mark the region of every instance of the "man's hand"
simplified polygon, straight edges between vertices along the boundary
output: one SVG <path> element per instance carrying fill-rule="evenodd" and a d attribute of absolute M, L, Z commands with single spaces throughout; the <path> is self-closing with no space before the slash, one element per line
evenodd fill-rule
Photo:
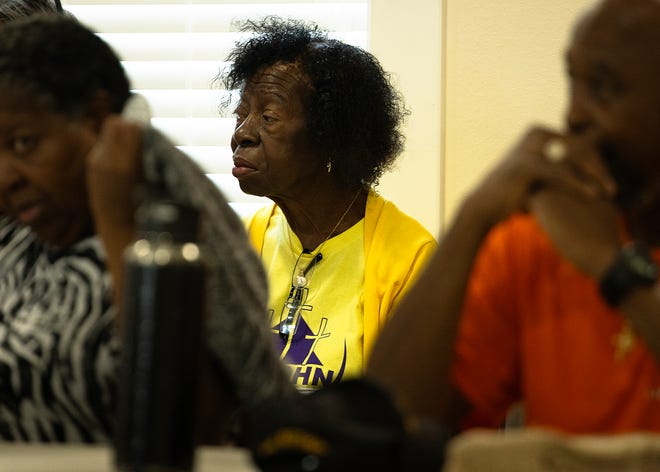
<path fill-rule="evenodd" d="M 471 207 L 491 226 L 505 219 L 516 211 L 528 211 L 531 198 L 541 189 L 552 188 L 587 197 L 594 197 L 613 192 L 614 185 L 601 164 L 591 156 L 588 163 L 577 167 L 572 164 L 573 160 L 554 155 L 549 157 L 550 148 L 567 148 L 566 139 L 558 133 L 543 127 L 535 127 L 530 129 L 488 175 L 483 180 L 470 196 Z"/>
<path fill-rule="evenodd" d="M 586 275 L 598 281 L 611 263 L 621 245 L 619 220 L 614 202 L 616 187 L 595 149 L 588 140 L 570 137 L 563 140 L 565 148 L 565 154 L 562 159 L 549 159 L 560 171 L 569 174 L 583 187 L 566 186 L 565 181 L 547 182 L 528 198 L 528 207 L 560 253 Z"/>

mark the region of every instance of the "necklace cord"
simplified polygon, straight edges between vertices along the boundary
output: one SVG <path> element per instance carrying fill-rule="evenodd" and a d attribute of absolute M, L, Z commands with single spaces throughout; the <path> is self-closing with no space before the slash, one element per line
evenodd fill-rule
<path fill-rule="evenodd" d="M 318 247 L 318 251 L 304 269 L 296 277 L 296 270 L 301 258 L 303 254 L 307 252 L 304 248 L 297 258 L 293 269 L 291 290 L 284 307 L 289 309 L 284 321 L 280 323 L 279 335 L 284 339 L 295 334 L 297 319 L 296 314 L 300 309 L 302 302 L 303 290 L 309 281 L 306 277 L 309 271 L 319 263 L 323 258 L 321 250 L 324 245 L 331 237 L 345 218 L 362 191 L 360 189 L 355 195 L 348 206 L 332 229 Z M 289 244 L 291 245 L 291 237 L 289 233 Z M 290 232 L 290 226 L 288 228 Z"/>
<path fill-rule="evenodd" d="M 359 189 L 353 198 L 350 203 L 341 216 L 337 222 L 319 246 L 319 253 L 320 249 L 334 233 L 342 222 L 354 204 L 361 192 Z"/>

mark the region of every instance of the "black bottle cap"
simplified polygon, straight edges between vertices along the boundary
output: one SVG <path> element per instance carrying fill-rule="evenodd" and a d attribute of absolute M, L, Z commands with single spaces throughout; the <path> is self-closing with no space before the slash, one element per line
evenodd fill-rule
<path fill-rule="evenodd" d="M 197 241 L 199 220 L 199 213 L 195 208 L 170 199 L 159 199 L 153 200 L 149 199 L 139 206 L 136 215 L 136 224 L 138 233 L 141 237 L 152 239 L 164 233 L 170 234 L 173 242 Z"/>

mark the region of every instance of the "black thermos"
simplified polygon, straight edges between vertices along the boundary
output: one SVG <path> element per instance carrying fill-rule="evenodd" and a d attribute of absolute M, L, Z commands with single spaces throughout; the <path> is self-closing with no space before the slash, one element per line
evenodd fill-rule
<path fill-rule="evenodd" d="M 141 205 L 136 214 L 138 237 L 125 251 L 125 272 L 123 294 L 123 313 L 122 352 L 118 391 L 117 427 L 115 435 L 115 460 L 119 470 L 129 472 L 166 472 L 192 471 L 194 464 L 194 431 L 200 356 L 200 346 L 204 307 L 205 271 L 201 249 L 197 243 L 198 213 L 195 209 L 170 200 L 154 200 Z"/>

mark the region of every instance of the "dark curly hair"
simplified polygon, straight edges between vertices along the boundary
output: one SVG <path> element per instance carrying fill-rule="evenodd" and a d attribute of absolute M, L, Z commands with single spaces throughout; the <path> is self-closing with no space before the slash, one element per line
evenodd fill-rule
<path fill-rule="evenodd" d="M 408 112 L 399 93 L 391 83 L 389 74 L 384 71 L 376 58 L 365 50 L 328 37 L 328 33 L 312 23 L 270 16 L 261 21 L 246 21 L 239 30 L 254 33 L 249 39 L 237 43 L 227 60 L 233 62 L 228 70 L 215 77 L 229 90 L 241 89 L 259 70 L 279 62 L 299 64 L 311 83 L 312 91 L 308 101 L 307 118 L 313 144 L 332 162 L 332 171 L 343 184 L 352 187 L 376 185 L 384 172 L 390 169 L 403 149 L 404 139 L 400 128 Z"/>
<path fill-rule="evenodd" d="M 47 0 L 7 0 L 0 2 L 0 24 L 8 21 L 38 13 L 57 13 L 58 9 L 54 2 Z"/>
<path fill-rule="evenodd" d="M 119 59 L 106 43 L 90 30 L 70 16 L 50 14 L 35 14 L 30 16 L 8 22 L 0 28 L 0 87 L 16 92 L 20 98 L 28 98 L 59 113 L 74 115 L 83 111 L 98 91 L 103 90 L 107 92 L 111 100 L 113 112 L 120 112 L 130 93 L 130 85 Z"/>

